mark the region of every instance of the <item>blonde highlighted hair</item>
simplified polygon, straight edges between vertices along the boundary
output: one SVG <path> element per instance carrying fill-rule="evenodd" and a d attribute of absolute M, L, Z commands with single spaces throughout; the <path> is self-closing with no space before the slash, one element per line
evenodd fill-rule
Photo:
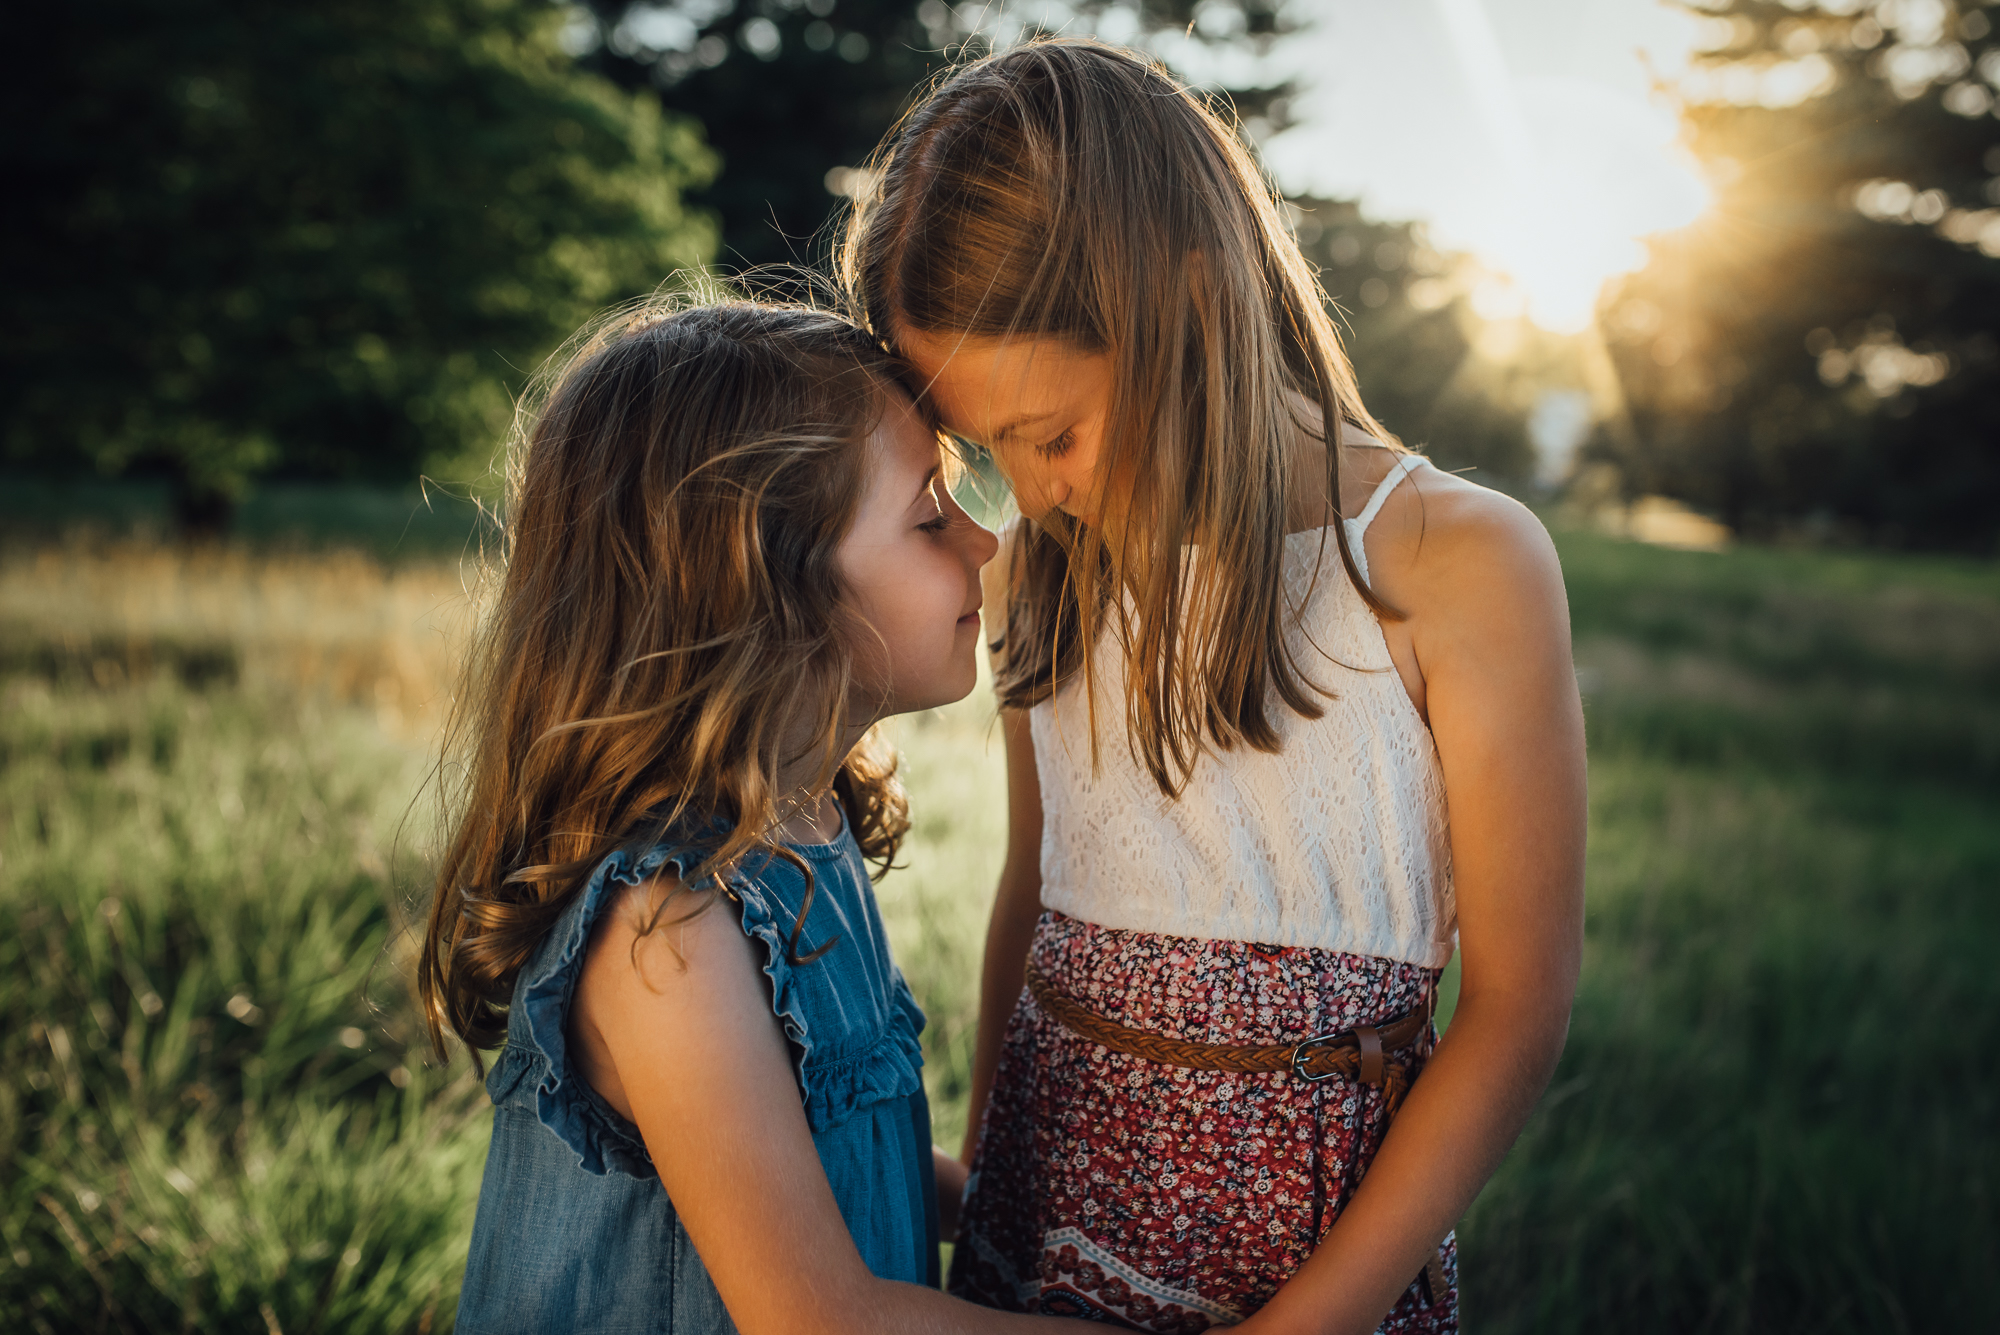
<path fill-rule="evenodd" d="M 683 875 L 699 913 L 733 867 L 754 850 L 786 861 L 811 874 L 771 833 L 788 813 L 779 771 L 809 759 L 842 800 L 863 854 L 885 870 L 909 824 L 893 763 L 871 738 L 844 752 L 854 645 L 867 630 L 845 604 L 834 555 L 860 504 L 867 439 L 902 368 L 853 323 L 822 311 L 738 302 L 687 307 L 653 302 L 586 329 L 548 375 L 511 458 L 499 593 L 470 664 L 446 750 L 465 765 L 459 814 L 438 868 L 418 982 L 438 1050 L 448 1029 L 477 1051 L 502 1039 L 514 979 L 604 855 L 706 830 L 700 861 Z"/>
<path fill-rule="evenodd" d="M 1019 527 L 1011 557 L 1004 655 L 995 662 L 1001 704 L 1029 708 L 1089 665 L 1094 641 L 1108 619 L 1129 664 L 1124 710 L 1133 749 L 1167 796 L 1177 796 L 1204 747 L 1278 749 L 1268 701 L 1316 718 L 1326 691 L 1310 681 L 1286 643 L 1282 564 L 1288 518 L 1300 509 L 1291 457 L 1301 429 L 1327 442 L 1329 494 L 1338 506 L 1341 424 L 1394 444 L 1365 408 L 1316 281 L 1287 228 L 1274 193 L 1230 126 L 1155 63 L 1091 40 L 1038 40 L 955 71 L 901 121 L 877 154 L 872 190 L 857 202 L 839 252 L 841 280 L 875 333 L 892 342 L 902 332 L 1050 338 L 1112 358 L 1113 392 L 1099 476 L 1135 479 L 1118 551 L 1107 550 L 1105 534 L 1058 511 Z M 1376 612 L 1396 616 L 1366 585 L 1338 523 L 1329 528 L 1347 576 Z"/>

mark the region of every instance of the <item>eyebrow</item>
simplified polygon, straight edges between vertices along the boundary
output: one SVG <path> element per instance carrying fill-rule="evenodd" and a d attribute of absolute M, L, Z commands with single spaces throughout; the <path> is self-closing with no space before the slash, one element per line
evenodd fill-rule
<path fill-rule="evenodd" d="M 1049 420 L 1057 416 L 1060 410 L 1050 410 L 1044 412 L 1028 414 L 1018 417 L 995 432 L 993 438 L 996 442 L 1010 438 L 1029 426 Z"/>

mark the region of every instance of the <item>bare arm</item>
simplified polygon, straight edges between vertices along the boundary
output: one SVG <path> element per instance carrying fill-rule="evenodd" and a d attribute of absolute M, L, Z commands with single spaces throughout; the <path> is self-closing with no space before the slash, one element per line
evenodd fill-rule
<path fill-rule="evenodd" d="M 1553 547 L 1533 516 L 1504 497 L 1432 475 L 1421 499 L 1400 496 L 1408 521 L 1386 538 L 1379 562 L 1372 531 L 1369 549 L 1380 593 L 1411 615 L 1406 623 L 1445 777 L 1462 957 L 1462 991 L 1449 1030 L 1411 1092 L 1353 1198 L 1319 1249 L 1247 1327 L 1255 1332 L 1371 1332 L 1498 1166 L 1545 1086 L 1561 1050 L 1580 961 L 1585 804 L 1582 718 L 1571 665 L 1566 603 Z"/>
<path fill-rule="evenodd" d="M 966 1139 L 960 1158 L 970 1163 L 994 1080 L 1005 1030 L 1017 1003 L 1023 984 L 1025 959 L 1041 909 L 1040 843 L 1042 819 L 1038 779 L 1028 719 L 1023 711 L 1002 710 L 1001 721 L 1006 757 L 1009 816 L 1008 842 L 985 944 Z"/>
<path fill-rule="evenodd" d="M 896 1335 L 901 1332 L 1005 1332 L 1059 1323 L 983 1310 L 922 1286 L 879 1279 L 866 1269 L 831 1192 L 803 1113 L 787 1047 L 771 1008 L 756 947 L 718 905 L 687 923 L 640 936 L 636 921 L 657 884 L 636 888 L 607 916 L 592 941 L 571 1020 L 586 1078 L 638 1125 L 671 1200 L 738 1328 L 746 1335 Z"/>

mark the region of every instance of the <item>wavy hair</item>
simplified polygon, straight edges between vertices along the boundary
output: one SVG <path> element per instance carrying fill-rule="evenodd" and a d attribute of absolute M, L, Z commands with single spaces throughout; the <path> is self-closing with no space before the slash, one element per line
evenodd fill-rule
<path fill-rule="evenodd" d="M 604 855 L 705 828 L 700 861 L 682 877 L 694 901 L 676 922 L 703 910 L 750 853 L 784 858 L 812 878 L 803 861 L 770 836 L 787 811 L 779 770 L 816 757 L 815 791 L 833 788 L 864 854 L 885 871 L 909 822 L 893 762 L 872 735 L 843 755 L 846 710 L 860 621 L 846 608 L 834 556 L 855 515 L 863 485 L 865 441 L 901 368 L 855 324 L 823 311 L 738 302 L 678 307 L 655 300 L 587 327 L 551 365 L 510 451 L 503 560 L 496 599 L 471 656 L 445 751 L 464 765 L 457 816 L 438 868 L 417 980 L 433 1043 L 443 1055 L 447 1028 L 476 1052 L 500 1042 L 514 979 Z"/>
<path fill-rule="evenodd" d="M 1030 708 L 1082 671 L 1096 718 L 1092 647 L 1108 617 L 1129 664 L 1124 705 L 1131 746 L 1167 796 L 1177 796 L 1206 746 L 1279 749 L 1267 699 L 1314 718 L 1327 691 L 1309 680 L 1286 642 L 1282 566 L 1286 528 L 1297 498 L 1289 451 L 1301 430 L 1326 442 L 1331 497 L 1340 498 L 1340 425 L 1395 443 L 1366 410 L 1317 283 L 1284 222 L 1274 193 L 1242 144 L 1216 114 L 1154 63 L 1089 39 L 1042 39 L 972 63 L 949 75 L 893 129 L 874 159 L 870 189 L 856 202 L 837 256 L 842 283 L 874 332 L 892 343 L 899 332 L 1052 337 L 1113 360 L 1113 391 L 1100 476 L 1136 479 L 1119 551 L 1108 551 L 1104 534 L 1058 511 L 1017 529 L 996 688 L 1003 707 Z M 1342 524 L 1329 527 L 1347 576 L 1374 611 L 1397 617 L 1360 576 Z"/>

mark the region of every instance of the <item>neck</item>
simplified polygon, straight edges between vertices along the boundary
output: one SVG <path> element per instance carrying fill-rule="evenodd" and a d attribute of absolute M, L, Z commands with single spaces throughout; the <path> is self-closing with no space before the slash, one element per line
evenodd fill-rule
<path fill-rule="evenodd" d="M 782 801 L 775 833 L 782 842 L 794 844 L 814 844 L 831 842 L 838 834 L 842 824 L 842 817 L 838 803 L 831 791 L 822 790 L 816 794 L 799 793 Z"/>
<path fill-rule="evenodd" d="M 777 774 L 776 835 L 788 843 L 825 843 L 839 834 L 843 819 L 836 800 L 828 785 L 831 778 L 819 769 L 819 757 L 808 738 L 800 737 L 789 761 L 780 766 Z M 875 720 L 871 718 L 863 723 L 845 723 L 832 770 L 837 769 Z"/>

